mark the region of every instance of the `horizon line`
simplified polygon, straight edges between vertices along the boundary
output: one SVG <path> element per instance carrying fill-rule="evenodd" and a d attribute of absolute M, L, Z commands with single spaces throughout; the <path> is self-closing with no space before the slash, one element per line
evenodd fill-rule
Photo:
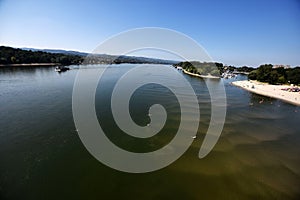
<path fill-rule="evenodd" d="M 257 68 L 262 65 L 268 64 L 275 65 L 279 65 L 288 66 L 292 68 L 300 67 L 300 64 L 294 65 L 278 63 L 276 64 L 268 62 L 262 63 L 257 66 L 249 65 L 240 65 L 236 66 L 232 64 L 228 64 L 221 61 L 215 61 L 217 60 L 211 61 L 203 61 L 191 60 L 188 62 L 194 62 L 192 61 L 201 62 L 208 62 L 221 63 L 225 66 L 244 67 L 244 66 L 248 67 Z M 19 49 L 26 50 L 26 49 L 45 50 L 52 50 L 67 51 L 71 51 L 75 52 L 88 54 L 92 54 L 91 52 L 87 52 L 75 49 L 54 48 L 50 48 L 34 47 L 18 47 L 14 46 L 0 45 L 1 46 L 5 47 L 9 47 Z M 103 53 L 98 55 L 118 56 L 123 56 L 136 57 L 140 57 L 152 59 L 157 59 L 169 61 L 176 61 L 181 62 L 185 60 L 179 61 L 180 60 L 175 60 L 164 58 L 150 57 L 143 55 L 119 55 Z M 52 52 L 47 52 L 50 53 Z"/>

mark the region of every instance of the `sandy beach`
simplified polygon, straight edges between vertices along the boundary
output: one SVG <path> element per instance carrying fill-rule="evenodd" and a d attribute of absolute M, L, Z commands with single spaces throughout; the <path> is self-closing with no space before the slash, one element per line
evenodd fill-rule
<path fill-rule="evenodd" d="M 279 99 L 292 104 L 300 106 L 300 92 L 291 92 L 282 90 L 282 89 L 289 88 L 293 88 L 292 86 L 286 85 L 271 85 L 269 84 L 256 81 L 251 81 L 246 80 L 242 81 L 236 81 L 231 83 L 234 85 L 240 87 L 248 91 L 261 95 Z"/>
<path fill-rule="evenodd" d="M 193 76 L 204 78 L 207 78 L 220 79 L 220 77 L 209 75 L 201 75 L 192 73 L 187 71 L 183 69 L 182 71 L 186 74 Z"/>

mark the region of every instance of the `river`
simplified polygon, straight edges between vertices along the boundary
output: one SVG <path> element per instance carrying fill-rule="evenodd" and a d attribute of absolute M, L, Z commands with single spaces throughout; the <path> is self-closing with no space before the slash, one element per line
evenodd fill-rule
<path fill-rule="evenodd" d="M 206 83 L 224 82 L 227 98 L 227 112 L 225 124 L 220 138 L 212 152 L 202 159 L 198 159 L 198 152 L 210 121 L 210 100 L 205 80 L 182 74 L 192 86 L 198 98 L 201 111 L 201 119 L 197 137 L 184 155 L 170 165 L 160 170 L 148 173 L 136 174 L 121 172 L 110 168 L 98 161 L 87 151 L 79 138 L 73 119 L 72 110 L 72 93 L 74 81 L 80 66 L 71 66 L 71 70 L 63 73 L 54 72 L 54 67 L 47 67 L 0 69 L 0 199 L 89 199 L 93 198 L 110 199 L 300 199 L 300 108 L 278 100 L 253 94 L 231 85 L 230 81 L 247 79 L 240 74 L 237 79 L 211 80 Z M 97 115 L 102 127 L 111 140 L 119 146 L 130 151 L 147 152 L 160 148 L 174 137 L 180 118 L 177 101 L 171 91 L 159 85 L 151 84 L 139 88 L 133 96 L 130 105 L 130 109 L 133 120 L 144 127 L 149 121 L 147 110 L 151 104 L 159 103 L 165 107 L 170 117 L 164 129 L 165 134 L 161 134 L 148 139 L 135 139 L 123 134 L 114 122 L 109 105 L 111 92 L 117 79 L 135 65 L 122 64 L 111 66 L 99 84 L 95 98 Z M 95 70 L 98 66 L 87 66 L 85 70 Z M 164 79 L 163 73 L 160 79 Z"/>

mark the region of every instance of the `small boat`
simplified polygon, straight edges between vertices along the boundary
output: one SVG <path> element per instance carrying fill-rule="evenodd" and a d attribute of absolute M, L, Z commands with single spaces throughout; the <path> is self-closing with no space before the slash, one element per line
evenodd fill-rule
<path fill-rule="evenodd" d="M 55 71 L 58 72 L 64 72 L 70 69 L 67 67 L 61 66 L 57 66 L 56 68 L 55 66 Z"/>

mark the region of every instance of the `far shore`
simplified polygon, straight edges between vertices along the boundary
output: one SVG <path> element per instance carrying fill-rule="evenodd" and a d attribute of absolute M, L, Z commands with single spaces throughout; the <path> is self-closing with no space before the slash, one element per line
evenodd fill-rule
<path fill-rule="evenodd" d="M 251 81 L 245 80 L 243 81 L 238 81 L 232 82 L 232 84 L 248 91 L 261 95 L 273 98 L 279 99 L 292 104 L 300 106 L 300 92 L 291 92 L 283 90 L 281 90 L 287 88 L 291 88 L 294 86 L 286 85 L 272 85 L 265 83 L 249 80 Z"/>
<path fill-rule="evenodd" d="M 192 73 L 187 71 L 183 69 L 182 70 L 184 73 L 189 75 L 198 77 L 203 78 L 218 79 L 219 79 L 221 78 L 217 76 L 207 75 L 201 75 Z"/>
<path fill-rule="evenodd" d="M 30 67 L 45 66 L 57 66 L 62 64 L 59 63 L 25 63 L 21 64 L 0 64 L 0 67 Z"/>

